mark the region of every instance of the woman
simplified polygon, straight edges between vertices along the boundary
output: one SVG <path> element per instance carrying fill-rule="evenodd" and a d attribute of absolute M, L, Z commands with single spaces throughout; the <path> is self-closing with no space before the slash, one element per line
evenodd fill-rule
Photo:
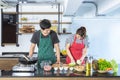
<path fill-rule="evenodd" d="M 67 53 L 66 62 L 67 64 L 72 63 L 76 63 L 76 61 L 78 65 L 79 64 L 84 63 L 84 58 L 85 58 L 88 45 L 88 39 L 86 35 L 86 28 L 82 26 L 82 28 L 81 26 L 78 30 L 77 28 L 76 34 L 70 36 L 66 41 L 66 47 Z"/>
<path fill-rule="evenodd" d="M 51 64 L 56 63 L 60 63 L 60 53 L 59 44 L 59 40 L 57 35 L 55 31 L 51 30 L 50 31 L 51 24 L 49 20 L 45 19 L 40 22 L 40 27 L 41 29 L 33 34 L 31 41 L 30 51 L 29 53 L 29 57 L 32 57 L 36 44 L 37 44 L 38 48 L 38 64 L 39 64 L 43 61 L 49 61 L 47 62 L 51 61 L 53 63 Z M 56 55 L 55 57 L 54 48 L 56 49 Z M 57 56 L 57 60 L 56 58 Z"/>

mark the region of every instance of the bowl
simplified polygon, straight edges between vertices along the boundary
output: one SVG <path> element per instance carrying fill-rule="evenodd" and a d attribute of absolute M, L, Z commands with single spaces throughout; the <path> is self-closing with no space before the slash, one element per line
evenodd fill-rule
<path fill-rule="evenodd" d="M 71 67 L 68 69 L 72 71 L 72 70 L 75 68 Z"/>
<path fill-rule="evenodd" d="M 56 63 L 51 66 L 53 67 L 59 67 L 61 65 Z"/>
<path fill-rule="evenodd" d="M 102 70 L 97 70 L 98 73 L 106 73 L 110 71 L 112 70 L 107 71 L 106 69 L 106 71 Z"/>
<path fill-rule="evenodd" d="M 58 70 L 60 65 L 58 64 L 53 64 L 52 66 L 55 71 L 57 71 Z"/>
<path fill-rule="evenodd" d="M 64 67 L 59 67 L 59 71 L 60 69 L 62 72 L 63 68 Z"/>
<path fill-rule="evenodd" d="M 69 68 L 68 64 L 63 64 L 63 66 L 62 64 L 63 68 L 65 71 L 69 69 Z"/>
<path fill-rule="evenodd" d="M 62 68 L 65 70 L 68 70 L 68 67 L 66 66 Z"/>
<path fill-rule="evenodd" d="M 49 71 L 53 68 L 49 65 L 45 65 L 44 68 L 45 71 Z"/>
<path fill-rule="evenodd" d="M 58 69 L 58 67 L 54 67 L 54 70 L 57 71 Z"/>

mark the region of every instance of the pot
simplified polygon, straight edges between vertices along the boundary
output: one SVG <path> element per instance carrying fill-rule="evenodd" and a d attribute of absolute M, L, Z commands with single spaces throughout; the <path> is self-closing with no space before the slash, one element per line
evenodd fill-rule
<path fill-rule="evenodd" d="M 19 62 L 26 65 L 29 64 L 35 64 L 37 61 L 38 60 L 37 57 L 33 57 L 29 58 L 27 56 L 27 60 L 25 57 L 20 57 L 19 60 Z"/>

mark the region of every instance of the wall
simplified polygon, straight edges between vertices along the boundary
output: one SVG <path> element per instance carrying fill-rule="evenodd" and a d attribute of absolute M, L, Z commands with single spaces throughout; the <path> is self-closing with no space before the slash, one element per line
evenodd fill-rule
<path fill-rule="evenodd" d="M 29 50 L 31 42 L 30 42 L 32 35 L 32 33 L 28 34 L 23 34 L 19 36 L 18 41 L 18 42 L 20 46 L 18 47 L 17 48 L 15 44 L 11 45 L 5 45 L 5 47 L 1 47 L 0 45 L 0 54 L 2 54 L 2 52 L 29 52 Z M 43 5 L 42 6 L 36 5 L 31 6 L 33 5 L 23 5 L 21 6 L 20 7 L 20 11 L 25 12 L 56 12 L 58 11 L 57 6 L 54 5 L 53 7 L 50 5 L 47 6 Z M 22 15 L 18 16 L 21 18 L 22 17 L 26 17 L 28 18 L 28 22 L 38 22 L 43 19 L 45 18 L 51 20 L 58 20 L 58 15 L 36 15 L 30 14 L 28 15 Z M 64 24 L 59 26 L 63 27 L 62 28 L 65 27 L 66 27 L 68 32 L 70 31 L 70 24 Z M 65 18 L 61 16 L 62 20 L 62 21 L 67 22 L 71 22 L 71 18 Z M 8 9 L 4 9 L 4 11 L 10 12 L 15 11 L 15 8 L 12 8 Z M 36 30 L 39 30 L 40 29 L 39 24 L 34 24 Z M 62 40 L 60 40 L 60 46 L 62 46 L 64 47 L 65 46 L 61 43 L 63 42 L 64 44 L 64 41 Z M 37 50 L 39 49 L 35 48 L 35 52 L 39 51 Z M 19 25 L 19 27 L 22 27 L 22 25 Z M 62 5 L 61 7 L 61 12 L 62 10 Z M 60 31 L 62 31 L 62 30 L 60 27 Z M 1 27 L 0 26 L 0 31 L 1 31 Z M 61 34 L 60 37 L 58 38 L 61 38 Z M 2 38 L 0 37 L 0 40 Z M 1 37 L 1 34 L 0 32 L 0 34 Z M 1 21 L 0 23 L 1 25 Z M 1 44 L 1 40 L 0 41 Z M 56 25 L 57 27 L 57 24 Z"/>
<path fill-rule="evenodd" d="M 69 28 L 69 32 L 71 30 L 72 33 L 74 34 L 78 27 L 79 28 L 81 25 L 86 27 L 87 29 L 87 33 L 89 37 L 90 47 L 88 49 L 88 54 L 93 56 L 95 58 L 100 58 L 113 59 L 117 60 L 118 63 L 120 63 L 120 57 L 119 59 L 120 53 L 119 55 L 120 51 L 119 49 L 120 45 L 119 46 L 120 42 L 120 19 L 108 18 L 82 18 L 76 17 L 78 18 L 75 18 L 71 21 L 73 22 L 72 25 L 63 25 L 63 27 L 65 27 Z M 19 41 L 20 47 L 16 47 L 15 45 L 6 45 L 5 47 L 1 47 L 0 45 L 0 55 L 3 52 L 27 52 L 29 51 L 30 41 L 32 34 L 24 34 L 19 36 Z M 63 49 L 65 48 L 65 42 L 66 38 L 70 35 L 65 34 L 67 35 L 59 35 L 60 43 L 60 48 Z M 37 25 L 35 25 L 37 30 L 38 28 L 39 30 L 39 26 Z M 31 17 L 31 20 L 35 20 L 35 18 Z M 69 20 L 67 21 L 71 20 L 69 18 L 67 19 L 62 19 L 64 20 Z M 52 18 L 56 16 L 51 16 L 50 20 L 51 19 L 54 19 Z M 38 9 L 41 10 L 49 10 L 47 9 Z M 38 19 L 36 16 L 36 20 L 37 18 L 39 21 L 40 15 Z M 37 48 L 34 50 L 37 51 Z M 31 9 L 27 9 L 25 10 L 29 10 Z M 49 16 L 48 14 L 47 18 Z M 44 17 L 46 16 L 41 16 Z M 1 31 L 1 26 L 0 29 Z M 1 40 L 1 36 L 0 38 Z"/>
<path fill-rule="evenodd" d="M 81 26 L 85 26 L 87 29 L 87 33 L 89 37 L 89 40 L 90 44 L 88 50 L 88 55 L 92 55 L 95 58 L 105 58 L 109 60 L 114 59 L 119 63 L 120 63 L 120 57 L 119 59 L 120 53 L 120 48 L 119 50 L 120 46 L 120 19 L 108 18 L 108 19 L 104 17 L 105 18 L 91 18 L 87 19 L 83 18 L 74 18 L 73 22 L 73 26 L 71 26 L 75 29 L 74 30 L 72 29 L 71 28 L 72 32 L 76 33 L 75 32 L 75 30 L 80 27 Z"/>

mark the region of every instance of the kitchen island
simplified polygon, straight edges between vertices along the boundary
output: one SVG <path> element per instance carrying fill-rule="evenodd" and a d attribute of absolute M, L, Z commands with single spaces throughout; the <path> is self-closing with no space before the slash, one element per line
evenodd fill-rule
<path fill-rule="evenodd" d="M 103 73 L 93 72 L 93 75 L 91 76 L 86 76 L 86 73 L 84 72 L 80 73 L 82 72 L 67 71 L 54 71 L 53 69 L 49 72 L 44 71 L 43 69 L 39 69 L 39 71 L 36 67 L 36 70 L 32 72 L 18 71 L 17 72 L 10 70 L 0 70 L 0 80 L 44 80 L 42 79 L 47 80 L 120 80 L 120 66 L 119 64 L 119 68 L 117 73 L 113 73 L 112 71 L 107 73 Z M 13 56 L 1 56 L 3 57 L 0 57 L 1 60 L 6 59 L 12 59 L 10 58 L 14 59 L 18 59 L 19 57 L 14 56 L 16 58 L 13 58 Z M 10 64 L 5 64 L 8 65 Z"/>
<path fill-rule="evenodd" d="M 93 72 L 93 75 L 91 76 L 86 76 L 85 72 L 81 72 L 65 71 L 57 71 L 57 72 L 53 70 L 52 70 L 49 72 L 47 72 L 42 69 L 37 70 L 33 72 L 23 72 L 25 71 L 21 72 L 7 71 L 1 70 L 0 75 L 0 77 L 1 75 L 0 80 L 44 80 L 42 79 L 47 80 L 64 80 L 62 79 L 67 80 L 109 80 L 107 79 L 112 80 L 120 80 L 120 66 L 119 64 L 119 69 L 117 73 L 113 73 L 112 71 L 107 73 L 103 73 Z"/>

